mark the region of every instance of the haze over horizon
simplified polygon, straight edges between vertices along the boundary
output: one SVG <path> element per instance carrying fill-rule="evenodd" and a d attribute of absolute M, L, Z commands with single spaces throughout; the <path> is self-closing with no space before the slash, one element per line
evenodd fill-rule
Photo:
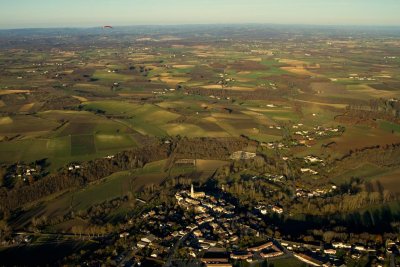
<path fill-rule="evenodd" d="M 344 25 L 375 25 L 400 26 L 400 17 L 397 13 L 400 8 L 400 1 L 394 0 L 283 0 L 279 1 L 267 0 L 188 0 L 184 1 L 178 0 L 150 0 L 146 1 L 128 0 L 88 0 L 84 2 L 76 0 L 46 0 L 36 1 L 22 0 L 10 2 L 11 1 L 0 0 L 0 29 L 25 28 L 70 27 L 91 27 L 105 25 L 123 26 L 134 25 L 215 24 L 269 23 L 276 24 Z"/>

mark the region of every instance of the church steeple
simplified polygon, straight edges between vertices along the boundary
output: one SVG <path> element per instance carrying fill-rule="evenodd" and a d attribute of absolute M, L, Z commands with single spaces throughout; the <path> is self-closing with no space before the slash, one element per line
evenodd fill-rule
<path fill-rule="evenodd" d="M 191 197 L 194 198 L 195 198 L 195 196 L 194 187 L 192 183 L 191 186 Z"/>

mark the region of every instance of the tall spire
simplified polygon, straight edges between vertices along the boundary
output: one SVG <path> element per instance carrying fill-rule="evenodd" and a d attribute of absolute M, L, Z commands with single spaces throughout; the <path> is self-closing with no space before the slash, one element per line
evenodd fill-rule
<path fill-rule="evenodd" d="M 194 192 L 194 188 L 192 183 L 191 186 L 191 197 L 194 198 L 195 193 Z"/>

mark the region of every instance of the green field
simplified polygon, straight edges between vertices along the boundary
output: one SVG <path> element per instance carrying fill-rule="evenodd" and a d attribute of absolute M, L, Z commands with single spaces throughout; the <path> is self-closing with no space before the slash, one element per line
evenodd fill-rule
<path fill-rule="evenodd" d="M 133 131 L 131 128 L 122 123 L 100 117 L 88 112 L 64 111 L 49 111 L 38 113 L 37 116 L 26 116 L 25 121 L 18 117 L 6 120 L 12 124 L 0 129 L 0 136 L 2 131 L 9 136 L 20 135 L 15 140 L 7 142 L 0 142 L 0 161 L 12 163 L 18 161 L 30 162 L 39 159 L 47 158 L 51 164 L 50 169 L 56 169 L 72 161 L 93 159 L 109 155 L 119 151 L 133 148 L 137 145 L 135 140 L 132 135 Z M 67 123 L 61 124 L 61 120 Z"/>
<path fill-rule="evenodd" d="M 385 121 L 381 121 L 380 125 L 381 129 L 382 129 L 388 132 L 399 133 L 400 133 L 400 125 L 398 124 L 393 123 Z"/>

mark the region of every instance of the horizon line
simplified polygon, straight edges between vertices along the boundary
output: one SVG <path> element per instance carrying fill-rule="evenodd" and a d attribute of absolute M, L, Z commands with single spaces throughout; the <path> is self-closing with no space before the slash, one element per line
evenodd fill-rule
<path fill-rule="evenodd" d="M 392 24 L 317 24 L 299 23 L 297 24 L 293 23 L 289 23 L 251 22 L 243 22 L 239 23 L 176 23 L 154 24 L 146 24 L 148 23 L 140 24 L 110 24 L 114 28 L 125 28 L 129 27 L 150 26 L 154 27 L 189 26 L 240 26 L 251 25 L 255 26 L 257 25 L 284 26 L 305 27 L 303 26 L 312 27 L 353 27 L 366 28 L 370 27 L 383 28 L 394 28 L 398 27 L 400 31 L 400 25 Z M 26 30 L 49 29 L 92 29 L 101 28 L 107 24 L 102 25 L 72 26 L 49 26 L 27 27 L 18 27 L 2 28 L 0 25 L 0 31 L 15 30 Z"/>

